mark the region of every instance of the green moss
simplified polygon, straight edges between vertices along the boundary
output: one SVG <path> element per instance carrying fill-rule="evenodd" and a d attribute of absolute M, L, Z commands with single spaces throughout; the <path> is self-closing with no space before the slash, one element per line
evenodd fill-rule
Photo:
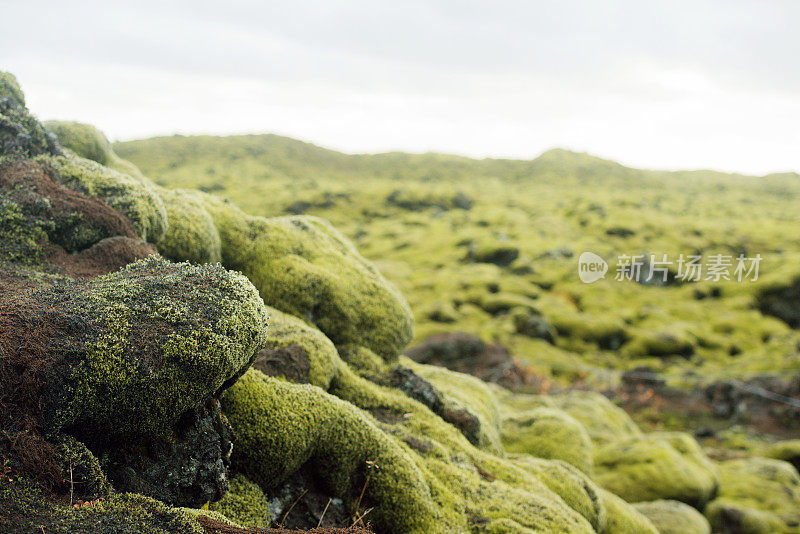
<path fill-rule="evenodd" d="M 292 345 L 298 345 L 304 349 L 309 359 L 309 382 L 327 391 L 337 368 L 341 363 L 338 353 L 332 342 L 321 332 L 298 318 L 267 306 L 267 312 L 269 316 L 269 335 L 266 342 L 266 348 L 288 347 Z"/>
<path fill-rule="evenodd" d="M 595 444 L 602 444 L 629 437 L 635 437 L 643 435 L 640 430 L 624 410 L 615 405 L 604 396 L 596 392 L 573 390 L 563 394 L 555 395 L 551 397 L 554 404 L 582 424 Z"/>
<path fill-rule="evenodd" d="M 718 482 L 714 466 L 701 450 L 695 440 L 686 434 L 674 432 L 670 433 L 656 433 L 645 436 L 625 439 L 598 447 L 594 454 L 596 482 L 605 488 L 629 502 L 638 502 L 665 499 L 679 500 L 700 508 L 715 495 Z"/>
<path fill-rule="evenodd" d="M 72 534 L 78 532 L 86 534 L 103 534 L 111 532 L 146 534 L 205 534 L 205 530 L 188 514 L 150 498 L 135 494 L 118 494 L 96 502 L 73 507 L 54 502 L 45 497 L 35 485 L 24 479 L 16 478 L 0 485 L 0 506 L 4 512 L 0 516 L 0 529 L 4 532 L 45 532 L 49 534 Z"/>
<path fill-rule="evenodd" d="M 18 203 L 6 197 L 0 197 L 0 244 L 0 258 L 6 261 L 13 261 L 28 264 L 37 264 L 41 259 L 42 247 L 47 241 L 47 231 L 53 228 L 53 225 L 38 217 L 24 213 Z"/>
<path fill-rule="evenodd" d="M 24 95 L 14 75 L 7 72 L 0 71 L 0 98 L 4 97 L 9 98 L 19 107 L 25 107 L 25 100 Z"/>
<path fill-rule="evenodd" d="M 516 453 L 526 453 L 539 458 L 561 460 L 574 466 L 585 473 L 591 475 L 593 470 L 592 443 L 586 431 L 578 421 L 561 410 L 550 408 L 536 408 L 531 410 L 517 413 L 502 420 L 501 433 L 502 442 L 506 451 Z"/>
<path fill-rule="evenodd" d="M 645 516 L 653 523 L 660 534 L 711 534 L 711 528 L 705 517 L 696 510 L 688 505 L 677 501 L 662 500 L 639 503 L 632 505 L 636 510 Z"/>
<path fill-rule="evenodd" d="M 108 497 L 112 493 L 113 489 L 101 467 L 99 461 L 83 443 L 68 435 L 61 435 L 56 438 L 55 449 L 56 460 L 64 475 L 66 480 L 72 485 L 75 496 L 87 501 Z"/>
<path fill-rule="evenodd" d="M 366 498 L 378 506 L 373 520 L 395 532 L 438 532 L 443 530 L 421 472 L 398 445 L 389 439 L 356 408 L 310 385 L 294 385 L 268 377 L 251 369 L 223 395 L 223 407 L 238 437 L 238 445 L 234 450 L 234 463 L 240 471 L 263 487 L 272 487 L 311 460 L 317 476 L 337 495 L 346 496 L 357 494 L 369 474 L 370 481 L 366 488 Z M 374 462 L 376 469 L 366 462 Z"/>
<path fill-rule="evenodd" d="M 800 466 L 800 439 L 794 439 L 792 440 L 786 440 L 777 442 L 767 447 L 763 454 L 765 457 L 786 461 L 790 463 L 796 467 Z"/>
<path fill-rule="evenodd" d="M 563 461 L 547 461 L 524 454 L 511 456 L 513 462 L 532 474 L 552 491 L 561 497 L 567 505 L 578 512 L 591 523 L 592 527 L 598 532 L 603 532 L 606 527 L 606 510 L 600 497 L 600 488 L 583 472 Z"/>
<path fill-rule="evenodd" d="M 127 217 L 133 224 L 140 238 L 156 243 L 163 237 L 167 229 L 167 219 L 165 207 L 153 184 L 146 178 L 120 172 L 90 160 L 81 158 L 68 150 L 64 156 L 41 156 L 36 159 L 48 164 L 58 172 L 58 178 L 64 186 L 86 195 L 99 197 L 112 207 Z"/>
<path fill-rule="evenodd" d="M 696 339 L 690 334 L 684 330 L 679 328 L 661 329 L 657 331 L 646 331 L 638 332 L 623 346 L 621 353 L 628 357 L 634 358 L 648 356 L 689 356 L 695 352 Z"/>
<path fill-rule="evenodd" d="M 659 534 L 659 532 L 650 520 L 643 514 L 619 497 L 605 490 L 600 489 L 600 499 L 606 510 L 607 522 L 605 534 Z"/>
<path fill-rule="evenodd" d="M 92 160 L 103 165 L 107 165 L 112 151 L 109 141 L 103 133 L 93 126 L 87 124 L 69 121 L 46 121 L 42 125 L 56 135 L 61 145 L 73 151 L 81 157 Z"/>
<path fill-rule="evenodd" d="M 407 304 L 399 292 L 380 275 L 375 267 L 360 256 L 351 243 L 328 223 L 315 217 L 284 217 L 268 219 L 246 215 L 232 205 L 208 196 L 205 204 L 221 236 L 223 263 L 229 268 L 240 270 L 250 278 L 267 304 L 283 311 L 302 318 L 317 327 L 336 344 L 364 346 L 388 360 L 393 359 L 412 337 L 413 319 Z"/>
<path fill-rule="evenodd" d="M 71 312 L 76 319 L 92 326 L 80 333 L 76 344 L 78 359 L 69 365 L 48 425 L 51 432 L 72 425 L 91 436 L 161 434 L 186 410 L 196 406 L 249 365 L 265 341 L 266 311 L 253 286 L 242 276 L 212 265 L 173 264 L 153 257 L 131 264 L 118 272 L 77 283 L 67 293 L 71 298 L 58 304 Z M 40 298 L 48 299 L 45 287 Z"/>
<path fill-rule="evenodd" d="M 222 261 L 220 237 L 212 219 L 206 210 L 199 193 L 186 190 L 177 190 L 159 189 L 158 193 L 164 204 L 166 211 L 168 226 L 166 233 L 157 243 L 158 250 L 165 257 L 174 261 L 189 261 L 193 263 L 214 263 Z"/>
<path fill-rule="evenodd" d="M 753 457 L 744 459 L 730 460 L 719 464 L 720 487 L 718 496 L 706 507 L 705 514 L 715 531 L 726 529 L 747 534 L 759 534 L 768 532 L 779 533 L 797 532 L 800 524 L 800 477 L 796 469 L 790 464 L 779 460 Z"/>
<path fill-rule="evenodd" d="M 465 409 L 476 416 L 480 422 L 479 437 L 476 444 L 482 448 L 499 453 L 503 450 L 500 438 L 500 418 L 498 402 L 489 386 L 484 382 L 472 376 L 461 373 L 454 372 L 438 366 L 419 364 L 403 356 L 400 364 L 411 369 L 433 385 L 442 396 L 445 410 L 453 411 Z"/>
<path fill-rule="evenodd" d="M 268 500 L 259 486 L 249 480 L 241 474 L 234 474 L 230 479 L 230 489 L 219 502 L 210 503 L 210 510 L 218 512 L 236 523 L 243 526 L 265 528 L 270 527 L 270 513 Z"/>

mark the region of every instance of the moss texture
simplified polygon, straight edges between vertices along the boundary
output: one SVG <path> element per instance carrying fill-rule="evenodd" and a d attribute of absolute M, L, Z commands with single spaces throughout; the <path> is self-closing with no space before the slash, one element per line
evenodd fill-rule
<path fill-rule="evenodd" d="M 549 408 L 537 408 L 502 419 L 501 437 L 504 448 L 507 452 L 524 453 L 541 458 L 562 460 L 591 476 L 593 470 L 592 443 L 586 431 L 581 424 L 561 410 Z"/>
<path fill-rule="evenodd" d="M 687 434 L 674 432 L 670 433 L 655 433 L 643 437 L 631 438 L 610 443 L 597 448 L 594 455 L 595 467 L 595 480 L 603 487 L 631 503 L 664 499 L 678 500 L 701 508 L 715 495 L 718 483 L 715 467 L 702 451 L 696 441 Z"/>
<path fill-rule="evenodd" d="M 0 528 L 5 532 L 46 532 L 50 534 L 72 534 L 78 532 L 90 534 L 98 534 L 112 532 L 146 534 L 205 534 L 205 530 L 189 515 L 178 509 L 171 508 L 158 501 L 136 494 L 116 494 L 107 499 L 84 504 L 78 504 L 72 507 L 52 502 L 43 495 L 36 485 L 24 479 L 17 479 L 0 485 L 0 500 L 3 512 L 0 516 Z"/>
<path fill-rule="evenodd" d="M 35 295 L 46 304 L 55 302 L 89 327 L 75 333 L 76 354 L 58 388 L 48 427 L 53 431 L 72 426 L 99 436 L 161 434 L 172 425 L 180 414 L 202 402 L 248 366 L 265 341 L 266 311 L 253 286 L 243 277 L 212 265 L 172 264 L 162 259 L 150 258 L 130 265 L 121 271 L 83 282 L 63 282 L 54 294 L 52 288 L 42 288 Z M 54 296 L 65 292 L 70 298 L 54 302 Z"/>
<path fill-rule="evenodd" d="M 796 533 L 800 528 L 800 478 L 797 471 L 791 464 L 778 460 L 755 457 L 725 461 L 719 466 L 720 486 L 719 495 L 706 507 L 705 514 L 715 531 L 725 530 L 747 534 L 778 533 Z"/>
<path fill-rule="evenodd" d="M 99 198 L 113 208 L 126 216 L 133 224 L 139 237 L 150 242 L 157 242 L 163 237 L 167 229 L 167 219 L 165 207 L 154 185 L 149 180 L 120 172 L 90 160 L 82 158 L 67 150 L 63 156 L 42 156 L 36 159 L 56 169 L 62 185 L 85 195 Z"/>
<path fill-rule="evenodd" d="M 260 487 L 240 474 L 236 474 L 230 478 L 230 490 L 222 499 L 210 505 L 210 510 L 216 512 L 240 525 L 252 527 L 267 528 L 270 524 L 270 511 L 267 499 Z"/>
<path fill-rule="evenodd" d="M 596 392 L 576 390 L 553 396 L 550 398 L 556 406 L 571 416 L 583 425 L 592 441 L 597 444 L 602 444 L 629 437 L 634 438 L 642 435 L 641 431 L 626 412 L 614 404 L 604 396 Z"/>
<path fill-rule="evenodd" d="M 650 502 L 638 503 L 632 506 L 651 521 L 660 534 L 711 534 L 711 528 L 706 518 L 695 509 L 688 505 L 677 501 L 659 500 Z"/>
<path fill-rule="evenodd" d="M 607 518 L 607 525 L 605 530 L 605 534 L 659 534 L 659 532 L 650 520 L 643 514 L 619 497 L 607 491 L 600 489 L 600 498 L 606 510 Z"/>
<path fill-rule="evenodd" d="M 360 256 L 351 243 L 327 222 L 314 217 L 284 217 L 268 219 L 246 215 L 233 205 L 209 196 L 205 204 L 221 236 L 223 262 L 227 267 L 242 271 L 258 287 L 264 301 L 269 305 L 301 318 L 316 326 L 336 344 L 364 346 L 387 359 L 393 359 L 413 336 L 413 322 L 409 307 L 397 290 L 381 276 L 375 267 Z"/>
<path fill-rule="evenodd" d="M 165 257 L 174 261 L 188 261 L 199 264 L 220 262 L 222 258 L 220 237 L 211 217 L 205 208 L 202 196 L 197 192 L 185 190 L 170 190 L 161 188 L 157 191 L 165 206 L 168 224 L 168 228 L 165 234 L 157 243 L 158 250 Z"/>

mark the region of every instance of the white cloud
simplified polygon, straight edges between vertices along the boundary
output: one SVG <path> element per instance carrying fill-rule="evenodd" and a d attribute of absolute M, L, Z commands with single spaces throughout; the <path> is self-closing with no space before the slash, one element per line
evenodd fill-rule
<path fill-rule="evenodd" d="M 61 2 L 25 2 L 5 7 L 0 29 L 0 66 L 18 75 L 32 109 L 44 118 L 68 118 L 94 123 L 116 139 L 176 133 L 278 132 L 346 151 L 431 150 L 479 156 L 533 157 L 552 145 L 584 150 L 637 166 L 665 168 L 707 167 L 753 173 L 800 168 L 800 67 L 795 60 L 800 38 L 790 23 L 800 15 L 796 2 L 632 2 L 502 2 L 452 1 L 386 3 L 357 0 L 343 2 L 167 3 L 144 0 L 134 3 L 85 2 L 73 7 Z M 39 20 L 39 32 L 12 20 Z"/>

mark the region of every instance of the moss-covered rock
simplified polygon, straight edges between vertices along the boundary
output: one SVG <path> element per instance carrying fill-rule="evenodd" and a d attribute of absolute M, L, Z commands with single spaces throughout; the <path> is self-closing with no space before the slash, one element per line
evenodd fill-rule
<path fill-rule="evenodd" d="M 800 470 L 800 439 L 796 439 L 792 440 L 786 440 L 777 442 L 768 446 L 764 452 L 764 456 L 771 458 L 785 461 L 791 463 L 796 469 Z"/>
<path fill-rule="evenodd" d="M 601 498 L 601 489 L 583 472 L 563 461 L 548 461 L 533 457 L 527 454 L 511 455 L 512 460 L 518 465 L 531 473 L 546 486 L 564 500 L 565 503 L 578 512 L 591 523 L 592 527 L 598 532 L 604 532 L 607 524 L 606 509 Z"/>
<path fill-rule="evenodd" d="M 560 410 L 543 407 L 517 413 L 502 420 L 501 431 L 501 439 L 506 452 L 526 453 L 538 458 L 561 460 L 572 465 L 591 476 L 593 470 L 592 443 L 585 429 L 577 420 Z"/>
<path fill-rule="evenodd" d="M 189 261 L 193 263 L 215 263 L 221 261 L 221 247 L 219 234 L 210 215 L 205 208 L 202 198 L 198 192 L 183 190 L 171 190 L 162 188 L 157 191 L 165 206 L 168 225 L 168 229 L 164 235 L 157 243 L 158 250 L 165 257 L 174 261 Z"/>
<path fill-rule="evenodd" d="M 399 532 L 436 532 L 442 530 L 426 484 L 420 471 L 399 446 L 388 438 L 356 408 L 310 385 L 291 385 L 251 369 L 223 395 L 223 406 L 239 439 L 239 444 L 234 453 L 234 465 L 250 479 L 267 488 L 276 485 L 310 461 L 317 476 L 324 480 L 336 496 L 355 495 L 364 484 L 366 498 L 377 506 L 373 519 L 388 530 Z M 371 482 L 365 484 L 368 475 Z"/>
<path fill-rule="evenodd" d="M 629 502 L 638 502 L 664 499 L 677 500 L 701 508 L 715 495 L 718 483 L 715 467 L 703 453 L 695 440 L 686 434 L 674 432 L 670 433 L 656 433 L 645 436 L 625 439 L 598 447 L 594 453 L 595 479 L 600 485 Z"/>
<path fill-rule="evenodd" d="M 65 483 L 69 485 L 73 498 L 90 501 L 100 498 L 106 498 L 112 493 L 113 489 L 101 467 L 100 462 L 84 444 L 69 435 L 59 435 L 55 440 L 55 458 L 65 478 Z"/>
<path fill-rule="evenodd" d="M 88 196 L 100 198 L 107 204 L 127 217 L 134 226 L 139 237 L 153 243 L 158 242 L 164 235 L 167 229 L 167 221 L 166 210 L 154 184 L 145 178 L 117 171 L 93 161 L 82 158 L 67 150 L 63 156 L 39 156 L 36 161 L 44 163 L 56 170 L 59 184 Z"/>
<path fill-rule="evenodd" d="M 662 500 L 634 504 L 633 507 L 652 522 L 660 534 L 711 534 L 711 528 L 706 518 L 695 509 L 688 505 L 678 501 Z"/>
<path fill-rule="evenodd" d="M 68 326 L 44 348 L 40 357 L 53 365 L 42 399 L 46 399 L 42 426 L 52 433 L 70 427 L 95 441 L 115 436 L 161 435 L 174 424 L 181 414 L 213 395 L 247 368 L 265 341 L 266 311 L 253 286 L 243 277 L 212 265 L 196 267 L 152 258 L 132 264 L 118 272 L 83 281 L 56 278 L 34 284 L 28 292 L 29 301 L 17 313 L 32 315 L 25 320 L 36 322 L 41 309 L 48 309 L 52 321 L 63 321 Z"/>
<path fill-rule="evenodd" d="M 413 331 L 413 317 L 407 304 L 396 288 L 384 279 L 373 265 L 361 257 L 350 242 L 328 223 L 319 218 L 302 216 L 266 219 L 247 215 L 234 206 L 219 199 L 206 196 L 206 207 L 220 233 L 223 263 L 228 267 L 242 271 L 256 286 L 267 304 L 287 313 L 300 317 L 319 328 L 334 344 L 364 346 L 388 360 L 393 359 L 411 339 Z"/>
<path fill-rule="evenodd" d="M 24 95 L 15 77 L 11 73 L 0 71 L 0 98 L 9 98 L 13 104 L 19 107 L 24 108 L 26 104 Z"/>
<path fill-rule="evenodd" d="M 70 506 L 54 502 L 46 497 L 35 484 L 24 479 L 16 478 L 0 485 L 0 504 L 2 508 L 0 515 L 0 529 L 4 532 L 63 534 L 83 533 L 88 534 L 103 534 L 111 532 L 146 534 L 206 534 L 204 529 L 190 515 L 150 498 L 135 494 L 116 494 L 104 500 L 82 503 L 74 503 Z"/>
<path fill-rule="evenodd" d="M 230 489 L 222 499 L 209 505 L 210 510 L 218 512 L 236 523 L 243 526 L 265 528 L 270 526 L 270 513 L 269 504 L 265 495 L 259 486 L 240 474 L 235 474 L 230 479 Z"/>
<path fill-rule="evenodd" d="M 797 532 L 800 525 L 800 477 L 797 471 L 791 464 L 779 460 L 754 457 L 727 461 L 719 464 L 720 487 L 718 497 L 708 504 L 705 513 L 714 531 L 727 532 L 740 532 L 745 534 L 788 533 Z"/>
<path fill-rule="evenodd" d="M 601 394 L 590 391 L 572 390 L 562 394 L 554 395 L 549 398 L 556 406 L 571 416 L 583 425 L 592 441 L 597 444 L 602 444 L 630 437 L 637 437 L 642 435 L 641 431 L 626 412 L 614 404 L 607 398 Z"/>
<path fill-rule="evenodd" d="M 321 332 L 298 318 L 267 306 L 270 328 L 266 345 L 255 360 L 254 367 L 271 376 L 281 376 L 298 383 L 310 383 L 327 390 L 334 375 L 341 362 L 338 352 L 331 341 Z M 283 351 L 292 351 L 291 355 Z"/>
<path fill-rule="evenodd" d="M 27 158 L 42 154 L 61 154 L 61 149 L 55 137 L 44 129 L 42 125 L 26 109 L 24 96 L 14 76 L 9 73 L 0 71 L 0 163 L 5 158 L 14 159 Z"/>
<path fill-rule="evenodd" d="M 109 142 L 105 135 L 92 125 L 69 121 L 46 121 L 42 124 L 46 129 L 54 133 L 62 146 L 70 149 L 82 157 L 104 165 L 108 164 L 112 150 Z"/>
<path fill-rule="evenodd" d="M 606 511 L 607 519 L 605 534 L 659 534 L 659 532 L 651 521 L 643 514 L 619 497 L 605 490 L 600 489 L 600 499 Z"/>

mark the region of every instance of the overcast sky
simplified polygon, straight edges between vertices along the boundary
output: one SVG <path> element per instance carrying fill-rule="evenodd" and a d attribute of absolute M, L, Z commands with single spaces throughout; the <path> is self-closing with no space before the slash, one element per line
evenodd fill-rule
<path fill-rule="evenodd" d="M 0 18 L 0 69 L 15 73 L 27 95 L 29 107 L 42 118 L 72 119 L 95 124 L 116 140 L 177 133 L 280 133 L 348 152 L 435 151 L 480 156 L 532 158 L 554 145 L 584 151 L 644 168 L 712 168 L 757 174 L 800 168 L 800 2 L 765 0 L 619 1 L 383 0 L 191 1 L 4 1 Z"/>

